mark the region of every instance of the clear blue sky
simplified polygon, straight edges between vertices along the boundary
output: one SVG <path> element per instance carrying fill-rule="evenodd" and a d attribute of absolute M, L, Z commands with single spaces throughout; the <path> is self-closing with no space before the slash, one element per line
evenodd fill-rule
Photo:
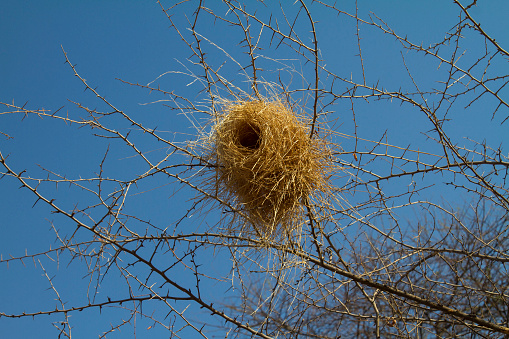
<path fill-rule="evenodd" d="M 158 4 L 153 1 L 1 1 L 0 6 L 0 101 L 55 111 L 59 108 L 76 118 L 82 114 L 69 100 L 82 103 L 92 108 L 105 109 L 83 86 L 64 62 L 63 47 L 81 75 L 115 105 L 150 127 L 157 127 L 166 138 L 181 142 L 194 138 L 195 131 L 184 115 L 177 115 L 160 104 L 140 105 L 162 97 L 121 83 L 116 78 L 145 85 L 167 71 L 183 71 L 189 52 L 176 35 Z M 0 134 L 0 150 L 5 155 L 10 154 L 9 163 L 16 171 L 26 170 L 33 177 L 46 176 L 39 166 L 73 178 L 94 176 L 109 145 L 110 153 L 105 168 L 105 176 L 127 179 L 144 170 L 124 145 L 92 136 L 91 131 L 48 119 L 13 115 L 0 117 L 0 130 L 13 138 L 8 140 Z M 65 220 L 49 213 L 49 209 L 41 203 L 32 208 L 35 200 L 30 191 L 17 189 L 20 185 L 9 177 L 0 180 L 0 253 L 5 257 L 44 251 L 55 245 L 51 222 L 60 230 L 68 226 Z M 457 21 L 458 9 L 451 1 L 360 1 L 359 15 L 367 19 L 371 10 L 395 30 L 424 45 L 441 38 Z M 22 263 L 0 264 L 0 312 L 14 313 L 53 309 L 57 304 L 38 263 L 27 260 Z M 325 65 L 334 72 L 359 76 L 358 52 L 352 22 L 343 22 L 322 9 L 316 11 L 318 37 Z M 389 141 L 403 147 L 424 140 L 414 127 L 426 119 L 406 113 L 405 108 L 382 105 L 360 105 L 357 117 L 360 137 L 377 140 L 390 128 Z M 148 181 L 147 186 L 133 189 L 129 210 L 162 226 L 172 225 L 187 210 L 192 192 L 180 191 L 170 199 L 176 187 Z M 394 40 L 361 26 L 362 42 L 368 83 L 381 82 L 385 88 L 398 89 L 399 82 L 409 86 L 400 67 L 401 55 Z M 456 117 L 463 116 L 451 132 L 457 143 L 468 137 L 480 141 L 485 139 L 494 146 L 507 145 L 508 123 L 491 130 L 482 114 L 484 101 L 467 112 L 451 112 Z M 88 282 L 80 263 L 55 265 L 49 260 L 40 258 L 65 301 L 79 303 Z M 509 48 L 509 2 L 481 0 L 472 13 L 503 47 Z M 57 332 L 50 324 L 60 317 L 45 317 L 23 320 L 0 318 L 0 338 L 54 338 Z M 108 329 L 108 315 L 117 311 L 109 309 L 100 314 L 94 310 L 75 314 L 71 320 L 76 339 L 94 337 Z M 168 91 L 174 90 L 192 101 L 204 99 L 198 92 L 203 88 L 189 77 L 168 74 L 157 82 Z M 211 22 L 203 22 L 203 35 L 223 47 L 233 56 L 245 61 L 245 56 L 224 25 L 217 29 Z M 410 68 L 422 82 L 434 86 L 433 70 L 437 65 L 428 58 L 409 58 Z M 237 77 L 240 84 L 243 80 L 236 65 L 214 46 L 206 45 L 212 64 L 219 65 L 225 61 L 224 72 L 230 79 Z M 43 188 L 69 208 L 86 196 L 86 191 Z M 348 101 L 334 107 L 342 125 L 341 132 L 352 134 Z M 136 338 L 151 338 L 166 335 L 160 328 L 145 330 L 152 322 L 140 320 Z M 147 143 L 140 137 L 141 150 L 156 159 L 165 155 L 164 144 Z M 219 254 L 216 261 L 204 261 L 216 275 L 226 274 L 231 263 Z M 104 282 L 98 301 L 117 292 L 113 280 Z M 207 298 L 219 302 L 228 285 L 210 288 Z M 278 57 L 278 52 L 265 44 L 267 56 Z M 264 75 L 267 81 L 276 81 L 276 73 L 267 71 Z M 111 338 L 131 337 L 133 333 L 124 330 Z M 191 307 L 189 314 L 191 320 L 203 316 Z M 501 73 L 508 74 L 508 63 L 500 65 Z M 304 66 L 303 61 L 286 61 L 297 67 Z M 121 123 L 119 130 L 126 133 L 131 127 Z M 195 338 L 193 332 L 185 332 L 184 338 Z M 175 20 L 184 24 L 184 18 L 180 13 Z M 134 194 L 155 188 L 150 194 Z M 187 227 L 204 227 L 190 222 Z M 499 122 L 506 112 L 494 118 Z M 288 54 L 280 58 L 298 58 Z M 270 6 L 265 11 L 278 9 Z"/>

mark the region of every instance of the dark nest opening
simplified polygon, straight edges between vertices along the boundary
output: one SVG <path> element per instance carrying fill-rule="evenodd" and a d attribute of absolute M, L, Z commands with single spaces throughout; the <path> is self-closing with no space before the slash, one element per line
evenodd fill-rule
<path fill-rule="evenodd" d="M 239 145 L 253 150 L 259 148 L 261 140 L 260 129 L 258 126 L 250 124 L 249 122 L 240 122 L 237 128 L 237 137 Z"/>

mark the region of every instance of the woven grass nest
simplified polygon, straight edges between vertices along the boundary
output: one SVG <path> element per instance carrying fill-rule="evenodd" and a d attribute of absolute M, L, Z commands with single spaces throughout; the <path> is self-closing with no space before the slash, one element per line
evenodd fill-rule
<path fill-rule="evenodd" d="M 258 235 L 267 236 L 281 235 L 285 234 L 289 236 L 301 228 L 307 210 L 304 204 L 317 194 L 325 192 L 329 190 L 327 175 L 330 170 L 330 153 L 327 148 L 325 141 L 318 138 L 310 138 L 309 119 L 295 115 L 290 108 L 278 100 L 253 100 L 249 101 L 227 103 L 215 121 L 211 142 L 213 155 L 217 163 L 215 176 L 213 180 L 217 197 L 243 212 L 246 222 Z M 232 224 L 232 228 L 239 227 Z"/>

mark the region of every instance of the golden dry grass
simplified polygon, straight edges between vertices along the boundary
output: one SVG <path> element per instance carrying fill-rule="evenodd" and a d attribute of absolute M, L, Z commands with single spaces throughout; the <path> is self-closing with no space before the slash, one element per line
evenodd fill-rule
<path fill-rule="evenodd" d="M 310 137 L 310 130 L 308 126 L 308 119 L 298 116 L 279 100 L 253 100 L 241 102 L 227 102 L 216 120 L 210 139 L 211 151 L 210 158 L 215 159 L 217 172 L 210 181 L 218 197 L 244 212 L 248 223 L 258 235 L 265 237 L 273 237 L 285 234 L 289 236 L 301 228 L 306 212 L 304 204 L 316 194 L 329 191 L 327 176 L 331 170 L 330 153 L 324 140 Z M 240 227 L 233 224 L 228 227 L 234 229 Z"/>

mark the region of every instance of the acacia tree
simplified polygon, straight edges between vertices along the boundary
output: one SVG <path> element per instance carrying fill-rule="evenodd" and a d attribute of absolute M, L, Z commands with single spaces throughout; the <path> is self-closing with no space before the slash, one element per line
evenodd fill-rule
<path fill-rule="evenodd" d="M 424 44 L 391 27 L 391 23 L 356 6 L 350 9 L 320 1 L 273 4 L 226 1 L 219 3 L 185 1 L 176 5 L 158 2 L 188 58 L 181 69 L 161 76 L 181 75 L 202 86 L 198 97 L 183 97 L 177 88 L 163 88 L 153 83 L 122 82 L 159 96 L 152 105 L 161 103 L 174 114 L 184 113 L 196 130 L 192 139 L 167 138 L 154 124 L 106 99 L 94 85 L 88 83 L 64 50 L 65 60 L 71 72 L 95 98 L 93 106 L 76 102 L 71 114 L 4 103 L 4 114 L 64 121 L 74 128 L 84 128 L 107 144 L 124 146 L 136 160 L 136 166 L 120 175 L 106 167 L 116 166 L 109 149 L 98 166 L 97 176 L 71 179 L 56 169 L 44 169 L 45 175 L 36 175 L 11 165 L 8 156 L 0 153 L 3 181 L 14 181 L 32 194 L 36 204 L 46 204 L 58 218 L 51 223 L 58 245 L 36 253 L 29 251 L 2 258 L 3 268 L 30 259 L 46 274 L 51 293 L 55 293 L 59 306 L 15 313 L 2 308 L 0 318 L 30 318 L 50 315 L 60 337 L 71 337 L 74 319 L 92 310 L 116 309 L 106 315 L 111 326 L 97 331 L 104 338 L 142 321 L 170 336 L 293 338 L 382 337 L 427 338 L 472 337 L 508 337 L 509 331 L 507 280 L 507 237 L 509 201 L 507 178 L 509 162 L 500 145 L 465 138 L 459 129 L 465 119 L 471 119 L 485 134 L 500 130 L 509 116 L 506 99 L 508 75 L 501 71 L 509 54 L 475 18 L 476 3 L 451 2 L 456 14 L 444 36 Z M 218 166 L 210 157 L 211 126 L 226 102 L 278 97 L 288 106 L 309 118 L 309 137 L 326 141 L 334 166 L 328 180 L 332 189 L 324 197 L 300 201 L 306 214 L 297 237 L 263 237 L 249 230 L 252 226 L 241 207 L 223 199 L 211 185 Z M 175 188 L 169 202 L 189 199 L 173 223 L 157 221 L 136 208 L 140 200 L 151 204 L 153 193 L 168 185 Z M 71 302 L 61 292 L 46 268 L 61 262 L 78 265 L 87 283 Z M 344 56 L 333 49 L 335 43 L 325 39 L 321 24 L 331 21 L 337 23 L 346 51 Z M 351 52 L 354 46 L 357 68 L 343 70 L 341 58 Z M 209 26 L 228 33 L 223 41 L 211 41 L 206 33 Z M 396 52 L 385 59 L 373 42 L 381 39 Z M 201 309 L 207 320 L 193 320 L 185 313 L 188 307 Z M 76 202 L 62 199 L 63 184 L 68 192 L 81 192 Z M 223 259 L 231 263 L 227 271 L 216 265 Z M 230 298 L 212 295 L 220 286 Z M 241 49 L 244 54 L 234 54 L 233 49 Z M 44 257 L 53 260 L 43 265 Z M 7 139 L 11 132 L 1 131 Z"/>

